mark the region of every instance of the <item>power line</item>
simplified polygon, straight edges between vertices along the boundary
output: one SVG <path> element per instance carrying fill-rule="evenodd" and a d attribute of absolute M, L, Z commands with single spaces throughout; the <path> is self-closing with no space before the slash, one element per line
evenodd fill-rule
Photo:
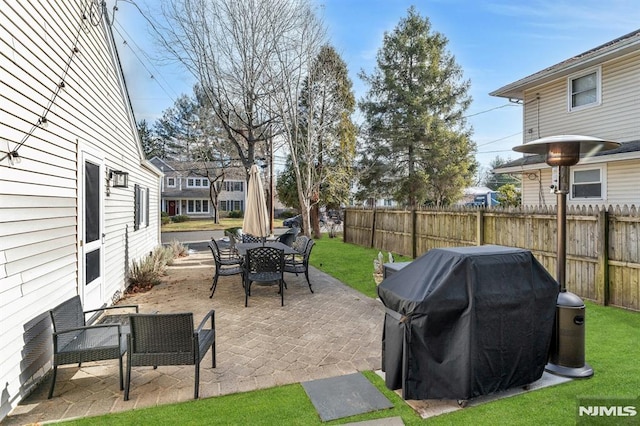
<path fill-rule="evenodd" d="M 478 147 L 484 146 L 510 138 L 518 135 L 522 134 L 521 130 L 520 132 L 515 133 L 498 139 L 483 143 L 478 145 Z"/>
<path fill-rule="evenodd" d="M 467 118 L 475 116 L 489 112 L 495 110 L 503 108 L 510 106 L 520 106 L 519 104 L 515 104 L 510 102 L 506 104 L 491 108 L 487 110 L 482 111 L 472 114 L 463 117 L 466 118 Z"/>
<path fill-rule="evenodd" d="M 170 84 L 164 77 L 158 68 L 154 64 L 154 62 L 150 55 L 146 53 L 144 49 L 139 46 L 134 39 L 126 30 L 119 21 L 117 23 L 119 27 L 128 37 L 133 44 L 142 54 L 149 62 L 151 66 L 156 72 L 156 73 L 164 82 L 171 90 L 172 88 Z M 180 95 L 176 93 L 176 92 L 172 90 L 175 97 L 176 98 Z M 118 32 L 121 37 L 123 36 Z M 123 39 L 124 42 L 124 36 Z M 153 79 L 153 74 L 152 77 Z"/>
<path fill-rule="evenodd" d="M 120 31 L 116 28 L 114 28 L 123 41 L 123 44 L 127 46 L 131 51 L 136 58 L 148 73 L 150 78 L 155 81 L 162 90 L 171 100 L 171 101 L 175 103 L 175 98 L 170 94 L 168 92 L 158 79 L 155 78 L 154 75 L 136 52 L 130 45 Z"/>
<path fill-rule="evenodd" d="M 486 151 L 476 152 L 476 154 L 486 154 L 493 153 L 510 152 L 514 152 L 510 149 L 502 149 L 504 150 L 500 150 Z"/>

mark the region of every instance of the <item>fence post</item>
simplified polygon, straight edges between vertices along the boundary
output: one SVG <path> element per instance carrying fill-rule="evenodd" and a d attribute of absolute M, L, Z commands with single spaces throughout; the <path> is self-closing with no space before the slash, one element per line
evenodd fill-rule
<path fill-rule="evenodd" d="M 377 210 L 374 205 L 373 210 L 373 212 L 371 232 L 370 247 L 373 248 L 374 248 L 375 235 L 376 229 L 376 212 Z"/>
<path fill-rule="evenodd" d="M 479 209 L 476 214 L 477 218 L 476 225 L 476 237 L 477 245 L 480 246 L 484 244 L 484 211 L 481 209 Z"/>
<path fill-rule="evenodd" d="M 412 239 L 412 257 L 414 260 L 417 256 L 417 212 L 415 208 L 412 211 L 412 233 L 411 231 Z"/>
<path fill-rule="evenodd" d="M 343 229 L 343 242 L 348 242 L 347 222 L 347 213 L 348 209 L 345 208 L 342 219 Z"/>
<path fill-rule="evenodd" d="M 609 305 L 610 294 L 609 285 L 609 212 L 605 209 L 600 209 L 598 216 L 597 224 L 598 230 L 598 244 L 598 272 L 596 278 L 596 300 L 600 303 L 606 306 Z"/>

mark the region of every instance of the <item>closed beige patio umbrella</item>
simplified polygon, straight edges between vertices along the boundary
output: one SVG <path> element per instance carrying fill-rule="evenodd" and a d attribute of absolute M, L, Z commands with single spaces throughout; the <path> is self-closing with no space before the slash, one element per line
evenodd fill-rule
<path fill-rule="evenodd" d="M 267 206 L 261 178 L 258 167 L 255 164 L 251 166 L 250 175 L 247 191 L 247 199 L 244 216 L 243 225 L 243 233 L 250 234 L 255 236 L 264 237 L 268 236 L 269 232 L 269 223 Z"/>

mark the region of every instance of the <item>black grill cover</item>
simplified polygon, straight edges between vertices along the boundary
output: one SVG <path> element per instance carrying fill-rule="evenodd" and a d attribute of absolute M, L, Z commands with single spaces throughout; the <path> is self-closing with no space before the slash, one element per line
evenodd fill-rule
<path fill-rule="evenodd" d="M 432 249 L 383 281 L 378 287 L 378 295 L 386 307 L 382 346 L 382 368 L 386 375 L 386 386 L 393 390 L 402 388 L 404 399 L 454 399 L 463 400 L 534 382 L 542 376 L 547 359 L 554 322 L 558 284 L 528 250 L 498 246 L 480 246 L 439 249 Z"/>

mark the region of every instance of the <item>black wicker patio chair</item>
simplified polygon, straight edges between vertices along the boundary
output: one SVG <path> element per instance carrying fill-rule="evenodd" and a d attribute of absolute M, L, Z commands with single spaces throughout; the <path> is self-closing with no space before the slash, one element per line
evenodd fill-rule
<path fill-rule="evenodd" d="M 210 348 L 212 349 L 212 367 L 216 368 L 215 329 L 215 314 L 212 309 L 203 319 L 197 329 L 194 330 L 193 313 L 155 314 L 131 314 L 129 318 L 131 328 L 128 340 L 127 372 L 124 396 L 125 401 L 129 400 L 129 394 L 131 378 L 131 368 L 135 366 L 154 366 L 152 367 L 171 365 L 195 365 L 194 400 L 199 398 L 200 363 Z M 210 322 L 210 328 L 205 328 L 208 319 Z"/>
<path fill-rule="evenodd" d="M 126 336 L 119 323 L 101 324 L 92 324 L 94 320 L 102 313 L 116 309 L 133 309 L 138 312 L 138 305 L 126 305 L 105 307 L 98 309 L 83 311 L 80 297 L 76 295 L 49 311 L 53 329 L 53 373 L 48 398 L 52 398 L 56 380 L 58 365 L 73 364 L 94 361 L 113 359 L 118 359 L 119 365 L 120 391 L 123 389 L 123 356 L 126 351 Z M 86 319 L 87 314 L 91 314 L 88 323 Z"/>
<path fill-rule="evenodd" d="M 241 257 L 229 257 L 223 258 L 215 241 L 213 240 L 208 243 L 213 256 L 215 264 L 215 270 L 213 280 L 210 289 L 211 291 L 210 298 L 212 298 L 216 289 L 218 280 L 220 276 L 225 276 L 240 275 L 243 277 L 243 260 Z M 244 277 L 242 279 L 242 283 L 244 287 Z"/>
<path fill-rule="evenodd" d="M 312 248 L 315 244 L 315 241 L 309 238 L 303 252 L 302 256 L 298 255 L 294 255 L 286 258 L 285 265 L 285 272 L 297 274 L 304 273 L 306 279 L 310 290 L 313 294 L 313 291 L 309 278 L 309 260 Z"/>
<path fill-rule="evenodd" d="M 284 268 L 284 251 L 273 247 L 265 246 L 247 250 L 247 269 L 245 272 L 245 307 L 248 307 L 248 298 L 250 295 L 250 290 L 252 282 L 257 282 L 265 284 L 271 283 L 279 285 L 279 292 L 281 296 L 281 306 L 284 306 L 284 282 L 283 278 Z"/>

